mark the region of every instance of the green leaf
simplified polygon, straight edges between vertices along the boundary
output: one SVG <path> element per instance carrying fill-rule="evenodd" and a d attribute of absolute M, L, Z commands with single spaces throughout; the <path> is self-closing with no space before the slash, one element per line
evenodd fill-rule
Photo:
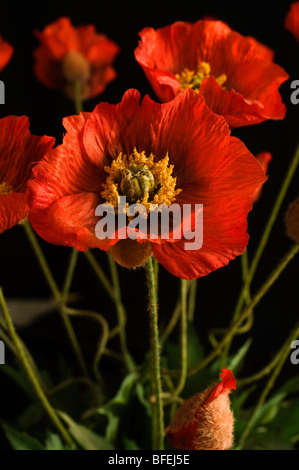
<path fill-rule="evenodd" d="M 136 382 L 138 377 L 136 373 L 132 373 L 128 375 L 127 375 L 123 381 L 117 393 L 113 399 L 109 401 L 108 406 L 114 405 L 125 405 L 129 402 L 130 396 L 131 391 L 133 386 Z"/>
<path fill-rule="evenodd" d="M 149 418 L 152 414 L 152 408 L 150 404 L 146 398 L 145 397 L 145 391 L 143 386 L 139 381 L 136 385 L 136 394 L 140 403 L 144 406 L 147 416 L 149 416 Z"/>
<path fill-rule="evenodd" d="M 135 440 L 132 440 L 128 438 L 125 436 L 123 439 L 124 450 L 140 450 L 140 449 Z"/>
<path fill-rule="evenodd" d="M 252 342 L 253 341 L 250 337 L 238 351 L 230 360 L 228 364 L 227 368 L 233 371 L 235 375 L 236 375 L 240 368 L 250 347 Z"/>
<path fill-rule="evenodd" d="M 11 366 L 8 364 L 3 365 L 5 366 L 0 367 L 1 371 L 3 372 L 19 386 L 30 398 L 35 398 L 35 395 L 31 385 L 28 379 L 26 374 L 23 369 L 19 369 Z"/>
<path fill-rule="evenodd" d="M 82 425 L 75 422 L 70 416 L 63 412 L 58 410 L 56 411 L 69 427 L 69 432 L 82 448 L 86 450 L 114 450 L 114 446 L 103 437 L 97 434 L 88 428 Z"/>
<path fill-rule="evenodd" d="M 38 422 L 44 416 L 45 412 L 43 408 L 40 403 L 34 403 L 26 408 L 19 416 L 17 421 L 18 425 L 19 428 L 23 430 L 27 430 Z"/>
<path fill-rule="evenodd" d="M 256 388 L 256 385 L 252 385 L 251 387 L 238 393 L 233 393 L 231 397 L 232 405 L 233 410 L 235 415 L 238 416 L 243 406 L 247 399 L 250 395 Z"/>
<path fill-rule="evenodd" d="M 48 432 L 48 433 L 45 445 L 47 451 L 48 450 L 66 450 L 66 448 L 59 435 L 51 432 Z"/>
<path fill-rule="evenodd" d="M 39 441 L 25 433 L 22 433 L 10 427 L 5 424 L 2 424 L 3 429 L 6 436 L 11 445 L 14 450 L 45 450 L 43 445 Z"/>
<path fill-rule="evenodd" d="M 270 422 L 275 418 L 286 395 L 285 393 L 277 393 L 277 394 L 265 403 L 258 412 L 255 418 L 253 426 L 262 425 L 268 424 Z"/>
<path fill-rule="evenodd" d="M 290 379 L 283 385 L 279 388 L 279 392 L 289 394 L 294 394 L 299 392 L 299 377 L 298 375 Z"/>
<path fill-rule="evenodd" d="M 294 450 L 292 444 L 288 441 L 282 438 L 281 436 L 271 432 L 267 429 L 261 428 L 251 435 L 251 436 L 246 443 L 242 450 Z"/>
<path fill-rule="evenodd" d="M 280 435 L 283 438 L 293 441 L 297 441 L 299 433 L 299 410 L 298 399 L 288 403 L 283 403 L 273 421 L 270 425 L 271 431 L 273 431 Z"/>
<path fill-rule="evenodd" d="M 189 322 L 188 321 L 187 330 L 187 335 L 188 341 L 187 345 L 188 359 L 188 368 L 195 366 L 199 361 L 203 359 L 204 355 L 204 349 L 198 337 L 198 335 L 193 323 Z"/>

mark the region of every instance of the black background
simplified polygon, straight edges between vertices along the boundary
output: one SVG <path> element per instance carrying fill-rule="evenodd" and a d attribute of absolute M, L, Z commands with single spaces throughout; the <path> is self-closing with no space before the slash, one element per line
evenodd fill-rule
<path fill-rule="evenodd" d="M 33 73 L 33 51 L 39 44 L 32 32 L 36 29 L 42 30 L 46 25 L 62 16 L 69 16 L 75 25 L 94 23 L 98 32 L 104 33 L 120 45 L 121 51 L 115 63 L 118 76 L 99 98 L 85 102 L 84 109 L 90 112 L 100 100 L 118 103 L 128 88 L 137 88 L 143 95 L 147 94 L 156 99 L 140 67 L 135 61 L 134 50 L 138 42 L 138 32 L 145 26 L 161 27 L 178 20 L 195 21 L 205 16 L 212 16 L 225 21 L 241 34 L 252 36 L 275 50 L 275 61 L 289 73 L 291 79 L 280 88 L 288 110 L 285 121 L 271 122 L 236 130 L 232 132 L 243 140 L 253 154 L 266 150 L 272 152 L 273 158 L 269 170 L 269 178 L 263 189 L 262 196 L 249 217 L 249 255 L 254 252 L 298 140 L 299 107 L 290 103 L 290 82 L 299 78 L 299 47 L 290 33 L 284 29 L 283 22 L 291 2 L 283 0 L 276 2 L 234 2 L 230 1 L 176 2 L 63 2 L 58 6 L 48 2 L 1 3 L 0 32 L 15 48 L 13 58 L 1 75 L 6 87 L 6 104 L 0 107 L 0 117 L 10 114 L 29 115 L 32 133 L 54 135 L 60 142 L 63 132 L 62 117 L 75 113 L 73 104 L 58 91 L 48 89 L 36 80 Z M 298 284 L 299 260 L 295 259 L 257 308 L 252 335 L 254 339 L 245 366 L 246 375 L 262 368 L 275 354 L 298 318 Z M 49 292 L 21 227 L 16 227 L 0 236 L 0 281 L 8 298 L 48 298 Z M 240 260 L 236 259 L 227 266 L 199 280 L 195 322 L 201 340 L 208 350 L 207 333 L 212 327 L 228 326 L 240 287 Z M 141 361 L 148 346 L 145 281 L 143 270 L 131 271 L 120 270 L 124 301 L 128 312 L 128 328 L 129 346 L 137 360 Z M 46 365 L 61 350 L 72 362 L 72 356 L 65 342 L 59 319 L 54 313 L 21 333 L 39 362 Z M 277 221 L 253 284 L 254 293 L 291 245 L 285 234 L 283 215 L 288 205 L 298 194 L 299 174 L 294 179 Z M 82 305 L 100 311 L 113 325 L 115 321 L 114 308 L 82 256 L 79 261 L 72 290 L 81 294 Z M 160 287 L 160 322 L 165 324 L 170 316 L 178 293 L 179 281 L 161 268 Z M 69 248 L 51 246 L 40 240 L 57 281 L 62 284 L 69 253 Z M 92 353 L 97 337 L 93 325 L 79 324 L 81 338 L 87 355 Z M 289 363 L 285 367 L 280 381 L 299 372 L 297 368 Z M 3 383 L 0 375 L 1 396 L 8 400 L 9 384 Z M 96 253 L 102 264 L 108 270 L 104 253 Z M 245 341 L 243 336 L 235 344 L 235 349 Z M 8 410 L 2 409 L 0 414 L 10 416 Z"/>

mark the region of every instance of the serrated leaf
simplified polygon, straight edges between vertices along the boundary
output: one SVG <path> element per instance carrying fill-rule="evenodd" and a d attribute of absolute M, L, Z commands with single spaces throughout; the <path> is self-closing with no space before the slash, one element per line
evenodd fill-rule
<path fill-rule="evenodd" d="M 2 424 L 2 427 L 7 438 L 11 445 L 14 450 L 45 450 L 44 446 L 37 440 L 26 433 L 23 433 L 16 430 L 5 424 Z"/>

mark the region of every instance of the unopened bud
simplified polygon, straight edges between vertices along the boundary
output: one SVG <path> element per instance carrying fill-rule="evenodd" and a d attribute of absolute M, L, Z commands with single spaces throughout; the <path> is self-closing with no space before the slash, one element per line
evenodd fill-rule
<path fill-rule="evenodd" d="M 232 371 L 226 369 L 222 369 L 222 382 L 217 385 L 212 385 L 202 392 L 191 398 L 183 403 L 176 413 L 170 425 L 166 430 L 167 435 L 170 443 L 175 449 L 184 450 L 227 450 L 231 448 L 233 444 L 233 430 L 234 418 L 230 406 L 230 400 L 229 396 L 230 390 L 236 388 L 236 382 Z"/>
<path fill-rule="evenodd" d="M 285 219 L 286 231 L 288 237 L 297 243 L 299 243 L 299 197 L 297 197 L 289 206 L 285 215 Z"/>
<path fill-rule="evenodd" d="M 70 51 L 65 57 L 62 63 L 62 71 L 65 78 L 67 82 L 72 83 L 78 82 L 83 83 L 89 79 L 90 75 L 90 65 L 86 58 L 79 52 L 75 51 Z"/>
<path fill-rule="evenodd" d="M 109 251 L 115 261 L 120 265 L 127 268 L 135 268 L 143 265 L 146 261 L 152 254 L 151 244 L 149 242 L 139 243 L 135 240 L 127 238 L 119 241 L 114 245 L 110 247 Z"/>

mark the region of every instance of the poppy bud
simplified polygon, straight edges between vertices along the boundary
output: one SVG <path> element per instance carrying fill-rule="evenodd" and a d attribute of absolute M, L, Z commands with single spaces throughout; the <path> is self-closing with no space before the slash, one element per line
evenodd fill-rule
<path fill-rule="evenodd" d="M 297 197 L 289 206 L 285 215 L 285 219 L 286 231 L 288 237 L 297 243 L 299 243 L 299 197 Z"/>
<path fill-rule="evenodd" d="M 109 251 L 115 261 L 122 266 L 128 268 L 134 268 L 143 265 L 152 253 L 151 244 L 148 242 L 143 243 L 139 243 L 135 240 L 130 239 L 119 240 L 115 245 L 110 247 Z"/>
<path fill-rule="evenodd" d="M 227 369 L 222 369 L 221 375 L 222 382 L 218 384 L 214 384 L 206 389 L 202 392 L 187 400 L 183 404 L 177 411 L 170 425 L 166 430 L 167 435 L 170 443 L 175 449 L 186 450 L 227 450 L 231 448 L 233 443 L 233 430 L 234 418 L 230 406 L 230 401 L 229 396 L 230 390 L 236 388 L 236 381 L 232 372 Z"/>
<path fill-rule="evenodd" d="M 85 82 L 89 79 L 90 73 L 90 65 L 85 57 L 80 53 L 76 51 L 70 51 L 65 57 L 62 63 L 63 74 L 67 81 L 71 83 L 77 82 Z"/>

